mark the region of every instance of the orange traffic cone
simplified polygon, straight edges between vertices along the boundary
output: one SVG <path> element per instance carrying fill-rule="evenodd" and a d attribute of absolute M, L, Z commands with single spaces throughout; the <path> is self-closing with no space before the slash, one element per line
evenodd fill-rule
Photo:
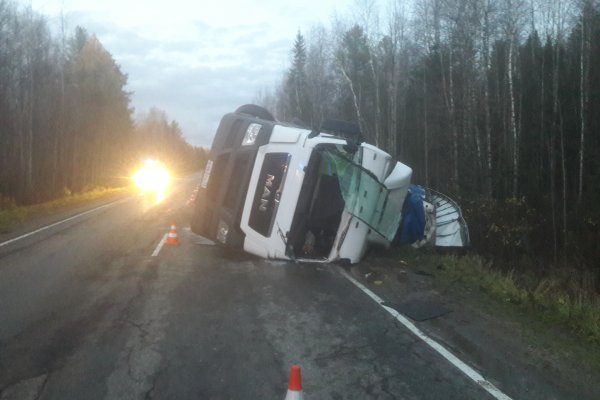
<path fill-rule="evenodd" d="M 168 245 L 175 246 L 179 246 L 180 244 L 176 230 L 176 227 L 174 222 L 173 222 L 167 237 L 166 244 Z"/>
<path fill-rule="evenodd" d="M 291 368 L 290 377 L 287 394 L 286 395 L 285 400 L 303 400 L 302 390 L 301 375 L 300 365 L 293 365 Z"/>

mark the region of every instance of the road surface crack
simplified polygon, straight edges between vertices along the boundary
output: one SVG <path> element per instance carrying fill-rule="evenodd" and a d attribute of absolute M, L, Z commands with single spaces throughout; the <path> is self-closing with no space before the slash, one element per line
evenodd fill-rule
<path fill-rule="evenodd" d="M 9 384 L 0 389 L 0 400 L 11 399 L 25 399 L 36 400 L 40 398 L 48 380 L 48 374 L 43 374 L 33 377 L 25 378 Z"/>
<path fill-rule="evenodd" d="M 150 336 L 150 332 L 148 332 L 147 328 L 151 323 L 152 321 L 145 323 L 138 323 L 133 321 L 129 319 L 118 319 L 117 321 L 122 323 L 131 325 L 139 331 L 141 336 L 140 341 L 145 342 L 147 337 Z"/>
<path fill-rule="evenodd" d="M 49 379 L 48 380 L 48 375 L 46 375 L 45 374 L 44 379 L 38 390 L 38 392 L 34 399 L 34 400 L 38 400 L 41 396 Z"/>
<path fill-rule="evenodd" d="M 348 346 L 343 343 L 333 348 L 335 349 L 327 354 L 320 355 L 314 358 L 318 361 L 330 360 L 348 356 L 354 355 L 365 349 L 371 348 L 370 344 L 366 344 L 353 346 Z"/>
<path fill-rule="evenodd" d="M 154 393 L 156 389 L 157 382 L 161 375 L 167 371 L 168 367 L 169 366 L 164 366 L 166 367 L 162 368 L 155 374 L 154 375 L 152 379 L 151 386 L 145 394 L 144 397 L 145 400 L 152 400 L 154 396 Z"/>

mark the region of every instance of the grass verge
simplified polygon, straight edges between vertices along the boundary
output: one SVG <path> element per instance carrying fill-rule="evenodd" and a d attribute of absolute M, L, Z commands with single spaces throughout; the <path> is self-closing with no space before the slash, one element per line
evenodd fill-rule
<path fill-rule="evenodd" d="M 21 206 L 9 205 L 5 208 L 0 210 L 0 233 L 8 233 L 17 226 L 37 218 L 49 216 L 65 210 L 98 200 L 110 198 L 119 195 L 127 193 L 132 189 L 128 187 L 118 188 L 109 188 L 100 187 L 84 192 L 70 195 L 47 202 L 28 206 Z"/>
<path fill-rule="evenodd" d="M 402 248 L 395 251 L 394 258 L 399 257 L 416 268 L 435 276 L 442 284 L 459 283 L 465 287 L 487 293 L 494 299 L 513 306 L 530 317 L 547 323 L 558 324 L 568 329 L 570 333 L 587 342 L 594 345 L 600 344 L 600 298 L 594 287 L 594 278 L 591 272 L 578 270 L 567 266 L 549 266 L 541 277 L 526 273 L 523 266 L 516 267 L 505 272 L 501 272 L 480 256 L 472 255 L 441 255 L 432 250 Z"/>

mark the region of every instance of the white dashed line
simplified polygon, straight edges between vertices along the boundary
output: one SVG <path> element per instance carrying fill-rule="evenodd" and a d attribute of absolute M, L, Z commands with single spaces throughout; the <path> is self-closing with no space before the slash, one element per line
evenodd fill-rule
<path fill-rule="evenodd" d="M 152 254 L 152 257 L 157 257 L 160 252 L 167 239 L 168 235 L 166 232 L 154 250 Z"/>
<path fill-rule="evenodd" d="M 487 380 L 480 374 L 457 357 L 445 348 L 439 343 L 428 336 L 424 333 L 404 316 L 392 308 L 384 305 L 384 301 L 378 296 L 347 273 L 347 272 L 340 268 L 339 270 L 342 275 L 366 294 L 415 335 L 443 357 L 468 377 L 489 393 L 496 399 L 501 400 L 513 400 Z"/>

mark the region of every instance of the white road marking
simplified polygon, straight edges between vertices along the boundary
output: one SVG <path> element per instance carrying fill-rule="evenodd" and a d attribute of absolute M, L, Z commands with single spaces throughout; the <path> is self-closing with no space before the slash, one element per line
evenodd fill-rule
<path fill-rule="evenodd" d="M 513 400 L 487 380 L 480 374 L 453 354 L 436 341 L 432 339 L 424 333 L 404 316 L 391 307 L 383 305 L 384 301 L 378 296 L 347 273 L 347 272 L 340 268 L 339 270 L 342 275 L 360 289 L 390 314 L 399 322 L 443 357 L 468 377 L 475 382 L 489 393 L 495 398 L 499 400 Z"/>
<path fill-rule="evenodd" d="M 154 250 L 152 254 L 152 257 L 157 257 L 160 252 L 167 239 L 168 235 L 166 232 Z"/>
<path fill-rule="evenodd" d="M 75 215 L 71 217 L 65 219 L 51 224 L 30 232 L 6 241 L 1 243 L 0 242 L 0 247 L 2 247 L 9 244 L 25 238 L 36 234 L 43 231 L 54 227 L 64 223 L 99 210 L 105 208 L 121 203 L 130 199 L 131 198 L 126 198 L 109 203 L 95 208 Z"/>

